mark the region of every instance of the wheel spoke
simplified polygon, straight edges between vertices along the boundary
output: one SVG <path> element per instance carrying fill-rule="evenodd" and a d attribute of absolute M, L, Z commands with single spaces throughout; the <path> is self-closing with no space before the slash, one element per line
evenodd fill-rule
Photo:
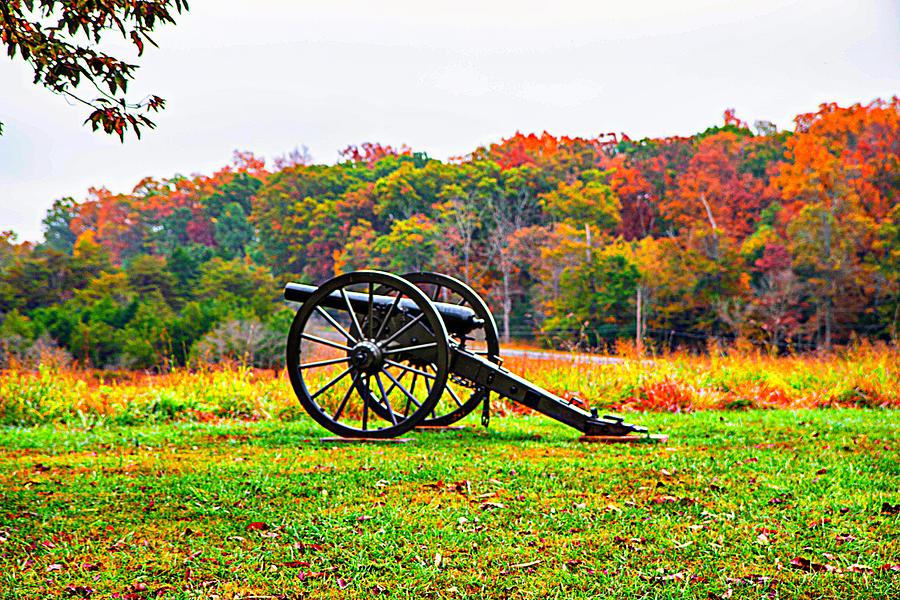
<path fill-rule="evenodd" d="M 367 375 L 365 379 L 365 389 L 366 393 L 362 394 L 363 400 L 362 428 L 364 431 L 367 429 L 368 417 L 368 400 L 371 395 L 370 381 L 371 377 Z"/>
<path fill-rule="evenodd" d="M 395 332 L 387 339 L 379 343 L 380 346 L 385 346 L 395 339 L 419 321 L 424 318 L 425 314 L 421 312 L 420 314 L 408 322 L 403 326 Z"/>
<path fill-rule="evenodd" d="M 388 413 L 393 424 L 397 426 L 397 421 L 389 401 L 388 396 L 381 380 L 378 373 L 375 373 L 375 378 L 384 401 L 384 405 Z M 382 372 L 385 372 L 382 368 Z"/>
<path fill-rule="evenodd" d="M 352 349 L 345 345 L 323 338 L 310 334 L 304 332 L 301 336 L 304 339 L 335 348 L 346 351 L 351 351 Z"/>
<path fill-rule="evenodd" d="M 398 293 L 394 301 L 391 305 L 378 330 L 373 339 L 378 339 L 381 335 L 393 312 L 396 307 L 399 303 L 402 297 L 402 293 Z"/>
<path fill-rule="evenodd" d="M 388 359 L 384 359 L 386 363 L 404 370 L 409 371 L 422 376 L 427 379 L 435 379 L 435 376 L 423 371 Z"/>
<path fill-rule="evenodd" d="M 402 381 L 403 377 L 408 373 L 406 371 L 402 371 L 397 379 L 399 380 L 397 381 Z M 392 384 L 387 390 L 388 395 L 389 394 L 396 388 L 396 384 Z"/>
<path fill-rule="evenodd" d="M 332 417 L 332 421 L 337 423 L 348 401 L 351 394 L 355 388 L 357 384 L 360 375 L 358 372 L 353 378 L 349 387 L 337 409 L 335 413 Z"/>
<path fill-rule="evenodd" d="M 363 331 L 359 323 L 355 312 L 344 289 L 345 288 L 340 288 L 340 293 L 344 300 L 348 310 L 351 316 L 352 321 L 360 337 L 363 335 Z"/>
<path fill-rule="evenodd" d="M 392 381 L 396 387 L 399 387 L 403 391 L 407 398 L 407 404 L 403 416 L 408 417 L 409 404 L 414 403 L 417 407 L 421 407 L 421 404 L 416 399 L 413 393 L 408 390 L 396 379 L 386 369 L 382 369 L 382 372 L 386 374 Z M 415 376 L 414 374 L 413 391 L 415 386 Z"/>
<path fill-rule="evenodd" d="M 388 349 L 384 350 L 383 354 L 391 354 L 403 352 L 410 352 L 418 350 L 422 350 L 438 346 L 436 342 L 432 342 L 419 345 Z"/>
<path fill-rule="evenodd" d="M 418 374 L 414 373 L 411 388 L 411 397 L 415 400 L 415 389 L 417 381 Z M 407 402 L 404 415 L 408 417 L 408 413 L 410 406 L 410 402 L 408 399 Z M 403 374 L 406 374 L 405 370 Z"/>
<path fill-rule="evenodd" d="M 320 388 L 316 393 L 311 395 L 309 398 L 314 399 L 330 388 L 343 378 L 349 373 L 351 372 L 352 368 L 348 367 L 347 369 L 327 383 L 324 387 Z"/>
<path fill-rule="evenodd" d="M 355 338 L 348 332 L 330 315 L 320 306 L 316 306 L 316 310 L 338 330 L 342 334 L 348 339 L 348 341 L 355 344 L 358 340 Z"/>
<path fill-rule="evenodd" d="M 339 358 L 308 363 L 302 364 L 297 367 L 301 370 L 309 368 L 314 368 L 329 365 L 347 362 L 350 360 L 348 356 Z"/>
<path fill-rule="evenodd" d="M 457 395 L 450 386 L 449 384 L 448 384 L 445 389 L 446 389 L 458 406 L 460 409 L 463 405 L 461 401 Z"/>

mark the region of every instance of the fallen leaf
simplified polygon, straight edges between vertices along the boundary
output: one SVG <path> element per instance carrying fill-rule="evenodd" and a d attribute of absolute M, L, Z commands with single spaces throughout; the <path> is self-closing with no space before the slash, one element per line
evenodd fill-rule
<path fill-rule="evenodd" d="M 881 509 L 881 514 L 887 514 L 891 515 L 900 514 L 900 504 L 894 505 L 887 502 L 884 502 Z"/>
<path fill-rule="evenodd" d="M 269 527 L 266 523 L 262 522 L 252 522 L 247 526 L 247 530 L 252 531 L 264 531 L 269 529 Z"/>
<path fill-rule="evenodd" d="M 831 565 L 815 563 L 808 560 L 802 557 L 795 557 L 790 562 L 791 566 L 797 569 L 808 572 L 840 572 L 840 569 Z"/>
<path fill-rule="evenodd" d="M 674 503 L 678 500 L 675 496 L 668 495 L 655 496 L 651 501 L 654 504 L 670 503 Z"/>
<path fill-rule="evenodd" d="M 293 568 L 310 567 L 310 563 L 307 561 L 289 561 L 282 563 L 282 566 L 288 568 Z"/>
<path fill-rule="evenodd" d="M 783 493 L 774 497 L 768 501 L 768 504 L 773 505 L 778 505 L 783 504 L 793 496 L 789 493 Z"/>
<path fill-rule="evenodd" d="M 336 582 L 337 582 L 338 587 L 343 590 L 344 589 L 348 587 L 350 582 L 349 581 L 344 579 L 345 578 L 337 578 Z"/>
<path fill-rule="evenodd" d="M 63 569 L 62 565 L 58 563 L 54 563 L 47 566 L 46 569 L 47 572 L 58 571 Z"/>

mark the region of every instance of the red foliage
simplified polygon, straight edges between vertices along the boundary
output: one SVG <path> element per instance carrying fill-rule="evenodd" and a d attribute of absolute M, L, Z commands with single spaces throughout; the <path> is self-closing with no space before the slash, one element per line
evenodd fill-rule
<path fill-rule="evenodd" d="M 371 167 L 380 160 L 386 157 L 393 156 L 412 156 L 412 150 L 404 144 L 397 149 L 389 145 L 365 142 L 360 146 L 354 145 L 350 145 L 340 152 L 340 155 L 347 160 L 354 162 L 359 162 Z"/>

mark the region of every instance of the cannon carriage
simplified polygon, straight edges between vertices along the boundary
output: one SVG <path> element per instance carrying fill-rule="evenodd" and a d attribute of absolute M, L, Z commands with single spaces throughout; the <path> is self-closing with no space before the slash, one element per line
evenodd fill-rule
<path fill-rule="evenodd" d="M 502 368 L 498 330 L 487 304 L 471 287 L 452 277 L 436 273 L 409 273 L 402 277 L 379 271 L 357 271 L 340 275 L 319 286 L 289 283 L 284 288 L 284 299 L 301 304 L 291 326 L 287 343 L 287 366 L 291 383 L 304 409 L 323 427 L 344 438 L 391 438 L 417 427 L 449 426 L 481 406 L 483 426 L 488 424 L 491 393 L 503 396 L 564 423 L 589 436 L 633 436 L 646 433 L 645 428 L 625 423 L 619 416 L 599 415 L 596 409 L 586 410 Z"/>

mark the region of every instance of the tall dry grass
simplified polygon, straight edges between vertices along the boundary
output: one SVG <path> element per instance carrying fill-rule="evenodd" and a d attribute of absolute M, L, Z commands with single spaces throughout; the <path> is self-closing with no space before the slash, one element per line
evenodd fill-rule
<path fill-rule="evenodd" d="M 841 407 L 900 408 L 900 351 L 893 347 L 863 343 L 827 355 L 775 357 L 761 352 L 715 351 L 702 355 L 679 353 L 647 357 L 638 356 L 633 348 L 622 345 L 613 364 L 595 364 L 582 356 L 559 353 L 548 359 L 508 357 L 503 366 L 566 398 L 576 397 L 602 409 L 622 411 L 689 411 L 719 409 Z M 207 420 L 221 418 L 293 420 L 303 414 L 284 372 L 262 371 L 237 366 L 177 371 L 156 375 L 128 372 L 110 372 L 43 365 L 37 371 L 18 368 L 0 372 L 0 425 L 31 425 L 45 423 L 69 423 L 87 426 L 176 420 Z M 498 412 L 516 410 L 509 402 L 495 402 Z"/>

